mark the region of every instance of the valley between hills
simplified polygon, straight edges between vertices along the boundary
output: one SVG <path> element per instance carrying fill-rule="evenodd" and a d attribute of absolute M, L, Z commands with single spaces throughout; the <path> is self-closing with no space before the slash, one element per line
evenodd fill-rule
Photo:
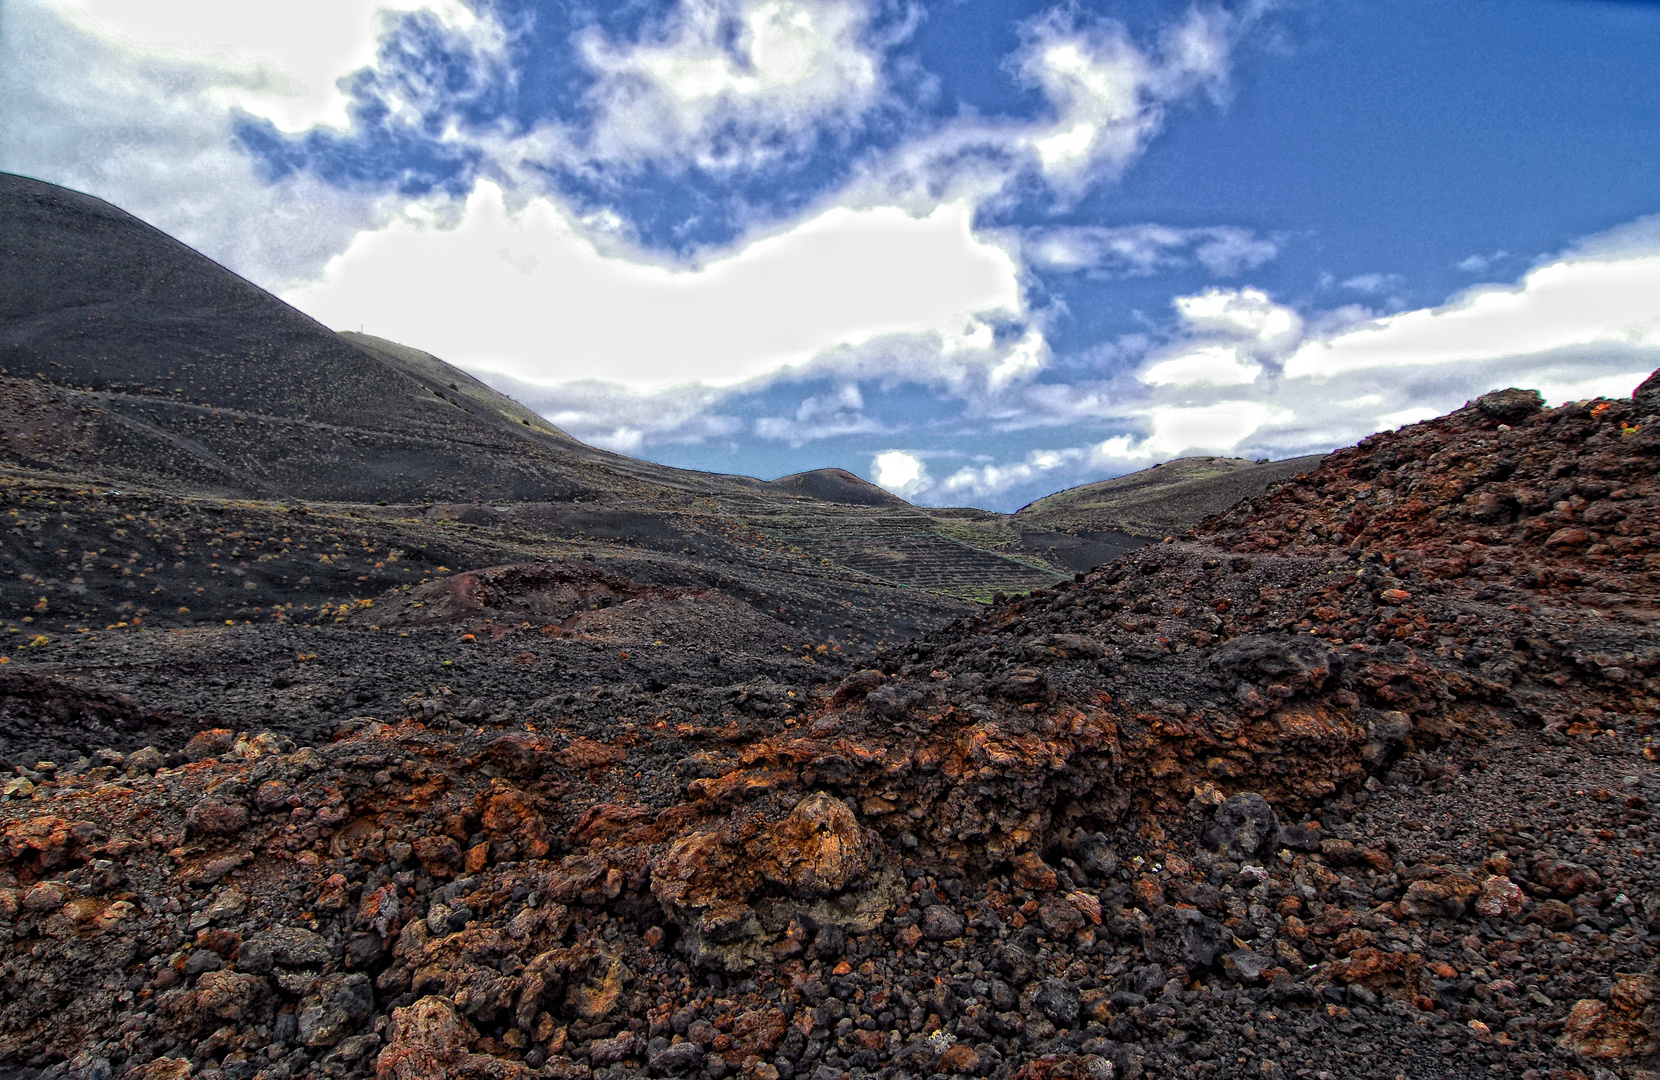
<path fill-rule="evenodd" d="M 1655 852 L 1660 377 L 1624 397 L 1546 407 L 1534 391 L 1500 388 L 1453 412 L 1322 456 L 1275 463 L 1196 457 L 1046 497 L 1014 514 L 916 507 L 840 469 L 767 480 L 678 470 L 591 448 L 443 361 L 402 344 L 328 330 L 172 239 L 96 199 L 20 177 L 0 176 L 0 756 L 0 1078 L 289 1080 L 301 1077 L 778 1080 L 1465 1077 L 1589 1080 L 1660 1077 L 1660 866 Z"/>

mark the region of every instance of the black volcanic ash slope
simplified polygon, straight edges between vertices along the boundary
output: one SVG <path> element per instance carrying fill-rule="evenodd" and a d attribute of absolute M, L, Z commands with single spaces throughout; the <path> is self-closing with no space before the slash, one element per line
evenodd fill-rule
<path fill-rule="evenodd" d="M 417 365 L 396 346 L 367 337 L 350 342 L 191 249 L 101 200 L 26 178 L 0 174 L 0 373 L 7 377 L 0 399 L 0 432 L 6 457 L 46 468 L 75 467 L 243 497 L 410 501 L 420 499 L 556 500 L 679 489 L 754 490 L 759 482 L 656 467 L 587 447 L 440 362 Z"/>

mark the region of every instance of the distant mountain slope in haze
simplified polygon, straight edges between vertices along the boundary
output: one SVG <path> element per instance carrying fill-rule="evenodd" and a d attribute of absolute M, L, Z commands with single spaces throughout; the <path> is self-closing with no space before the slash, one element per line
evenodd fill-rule
<path fill-rule="evenodd" d="M 1314 455 L 1272 462 L 1222 457 L 1185 457 L 1117 478 L 1068 489 L 1035 501 L 1015 513 L 1015 520 L 1025 526 L 1074 533 L 1117 531 L 1151 539 L 1184 532 L 1212 515 L 1223 512 L 1241 500 L 1259 495 L 1273 485 L 1317 468 L 1324 455 Z"/>

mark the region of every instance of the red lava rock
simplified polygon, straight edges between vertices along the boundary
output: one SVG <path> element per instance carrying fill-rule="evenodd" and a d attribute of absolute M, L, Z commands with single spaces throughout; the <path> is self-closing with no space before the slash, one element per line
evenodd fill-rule
<path fill-rule="evenodd" d="M 800 896 L 812 897 L 841 891 L 868 869 L 877 850 L 875 840 L 859 823 L 854 813 L 842 801 L 822 792 L 816 792 L 800 801 L 773 834 L 770 849 L 772 861 L 777 865 L 762 871 Z"/>
<path fill-rule="evenodd" d="M 980 1063 L 979 1055 L 972 1046 L 962 1043 L 957 1043 L 941 1054 L 935 1065 L 936 1070 L 941 1073 L 973 1076 L 978 1074 Z"/>
<path fill-rule="evenodd" d="M 626 760 L 626 753 L 620 748 L 584 737 L 577 737 L 563 750 L 554 755 L 555 760 L 573 771 L 582 771 L 612 766 Z"/>
<path fill-rule="evenodd" d="M 185 814 L 185 825 L 195 834 L 211 836 L 235 833 L 248 824 L 249 817 L 246 808 L 239 803 L 228 802 L 213 798 L 207 798 L 193 804 Z"/>
<path fill-rule="evenodd" d="M 1592 1060 L 1611 1060 L 1651 1054 L 1660 1049 L 1660 1027 L 1656 1015 L 1656 1002 L 1660 997 L 1660 980 L 1653 975 L 1622 974 L 1618 976 L 1606 1002 L 1594 998 L 1577 1001 L 1564 1021 L 1559 1045 Z"/>
<path fill-rule="evenodd" d="M 888 680 L 882 671 L 866 669 L 854 673 L 842 681 L 837 687 L 832 696 L 832 704 L 838 705 L 867 696 L 870 692 L 883 685 Z"/>
<path fill-rule="evenodd" d="M 235 742 L 235 733 L 228 729 L 212 729 L 197 733 L 186 744 L 183 751 L 186 758 L 193 762 L 199 762 L 207 758 L 219 756 L 231 750 Z"/>
<path fill-rule="evenodd" d="M 783 688 L 764 663 L 677 713 L 645 688 L 656 649 L 595 639 L 603 595 L 626 604 L 645 595 L 573 574 L 478 574 L 432 603 L 474 604 L 478 641 L 465 659 L 485 665 L 498 649 L 513 678 L 540 690 L 546 669 L 593 657 L 543 698 L 515 684 L 517 710 L 430 666 L 395 700 L 362 705 L 386 720 L 352 720 L 312 746 L 233 742 L 193 765 L 83 778 L 35 769 L 40 788 L 0 804 L 0 958 L 16 989 L 0 1000 L 0 1060 L 57 1062 L 96 1047 L 114 1074 L 175 1067 L 382 1077 L 579 1077 L 616 1065 L 665 1075 L 824 1076 L 885 1071 L 1062 1079 L 1121 1075 L 1330 1074 L 1434 1060 L 1449 1075 L 1636 1073 L 1653 1053 L 1656 828 L 1649 751 L 1660 697 L 1651 560 L 1660 556 L 1660 428 L 1622 401 L 1541 410 L 1533 394 L 1501 392 L 1448 416 L 1369 439 L 1170 543 L 1149 545 L 1071 581 L 965 615 L 951 628 L 905 640 L 851 679 L 826 659 L 818 684 Z M 507 618 L 511 582 L 535 578 L 547 620 Z"/>
<path fill-rule="evenodd" d="M 1599 889 L 1602 884 L 1600 876 L 1588 867 L 1571 862 L 1547 859 L 1535 864 L 1529 874 L 1537 884 L 1551 890 L 1564 899 L 1570 899 L 1587 891 Z"/>
<path fill-rule="evenodd" d="M 28 911 L 38 913 L 52 913 L 65 905 L 71 894 L 67 886 L 59 882 L 44 882 L 31 888 L 22 897 L 22 907 Z"/>
<path fill-rule="evenodd" d="M 1490 875 L 1482 884 L 1480 893 L 1475 904 L 1476 911 L 1485 918 L 1515 917 L 1521 913 L 1525 904 L 1525 897 L 1521 889 L 1507 878 Z"/>
<path fill-rule="evenodd" d="M 1592 534 L 1583 528 L 1572 527 L 1555 530 L 1546 540 L 1543 546 L 1547 549 L 1575 549 L 1582 548 L 1591 543 L 1593 539 Z"/>
<path fill-rule="evenodd" d="M 1039 891 L 1047 891 L 1056 888 L 1058 881 L 1056 874 L 1036 853 L 1028 852 L 1016 856 L 1012 861 L 1015 881 L 1020 887 Z"/>

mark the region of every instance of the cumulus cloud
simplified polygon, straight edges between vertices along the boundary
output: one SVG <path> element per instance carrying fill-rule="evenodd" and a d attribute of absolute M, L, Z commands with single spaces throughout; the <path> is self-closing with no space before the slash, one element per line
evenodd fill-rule
<path fill-rule="evenodd" d="M 922 217 L 889 206 L 858 210 L 835 206 L 685 267 L 621 247 L 552 198 L 537 198 L 511 213 L 499 188 L 485 181 L 474 191 L 458 224 L 398 219 L 382 229 L 360 233 L 317 282 L 287 292 L 284 298 L 330 326 L 364 326 L 382 336 L 415 343 L 452 361 L 536 384 L 595 378 L 646 390 L 684 383 L 731 385 L 772 375 L 894 335 L 924 335 L 944 353 L 963 352 L 992 341 L 991 321 L 1018 317 L 1023 309 L 1017 263 L 1003 248 L 974 234 L 971 207 L 944 203 Z M 1038 361 L 1014 349 L 1004 360 L 1018 369 Z"/>
<path fill-rule="evenodd" d="M 312 277 L 361 230 L 381 225 L 411 201 L 388 190 L 331 183 L 306 170 L 272 178 L 238 140 L 237 125 L 253 115 L 288 124 L 335 119 L 342 100 L 336 82 L 373 51 L 374 35 L 388 17 L 414 3 L 344 0 L 337 6 L 308 1 L 294 9 L 260 5 L 213 5 L 155 0 L 8 0 L 0 26 L 0 96 L 6 103 L 0 130 L 0 169 L 54 182 L 107 199 L 269 288 Z M 304 19 L 340 38 L 307 55 Z M 450 0 L 441 0 L 441 15 L 472 20 L 465 32 L 483 32 L 472 13 Z"/>
<path fill-rule="evenodd" d="M 555 387 L 519 381 L 499 373 L 479 372 L 484 382 L 517 400 L 583 442 L 620 453 L 637 454 L 649 445 L 703 442 L 730 438 L 742 432 L 745 422 L 720 411 L 730 392 L 697 385 L 682 385 L 655 391 L 638 391 L 614 382 L 583 380 L 565 383 Z"/>
<path fill-rule="evenodd" d="M 1167 104 L 1202 89 L 1219 96 L 1225 89 L 1230 55 L 1239 20 L 1221 9 L 1194 7 L 1184 19 L 1167 30 L 1155 48 L 1147 51 L 1135 44 L 1122 24 L 1109 20 L 1083 20 L 1074 8 L 1057 8 L 1027 24 L 1025 43 L 1012 62 L 1021 79 L 1041 89 L 1055 110 L 1052 122 L 1020 133 L 1016 143 L 1035 155 L 1043 175 L 1060 190 L 1076 192 L 1122 169 L 1161 126 Z"/>
<path fill-rule="evenodd" d="M 801 401 L 792 416 L 771 415 L 757 418 L 753 426 L 754 433 L 761 438 L 786 443 L 793 447 L 799 447 L 813 441 L 849 435 L 878 433 L 885 429 L 880 421 L 864 414 L 864 396 L 858 383 L 850 381 L 841 384 L 833 393 L 810 395 Z"/>
<path fill-rule="evenodd" d="M 1660 364 L 1660 219 L 1647 219 L 1586 240 L 1533 269 L 1513 285 L 1483 285 L 1435 307 L 1380 316 L 1355 308 L 1304 314 L 1257 288 L 1211 288 L 1173 301 L 1176 323 L 1166 342 L 1149 347 L 1130 378 L 1015 386 L 1002 402 L 1002 426 L 1051 424 L 1106 435 L 1093 441 L 1026 453 L 1012 460 L 976 462 L 935 480 L 926 475 L 910 481 L 907 497 L 924 503 L 999 502 L 1122 473 L 1177 456 L 1216 454 L 1275 459 L 1329 450 L 1373 433 L 1438 416 L 1495 387 L 1538 388 L 1552 404 L 1598 396 L 1623 396 Z"/>
<path fill-rule="evenodd" d="M 1625 394 L 1660 362 L 1660 246 L 1626 235 L 1617 241 L 1600 237 L 1534 269 L 1513 286 L 1487 285 L 1466 291 L 1440 306 L 1382 316 L 1311 321 L 1257 289 L 1214 290 L 1175 301 L 1181 326 L 1173 341 L 1153 352 L 1139 373 L 1140 401 L 1120 398 L 1121 416 L 1146 423 L 1148 445 L 1199 449 L 1201 435 L 1217 448 L 1275 457 L 1328 449 L 1376 431 L 1436 416 L 1496 386 L 1538 387 L 1553 403 L 1598 394 Z"/>
<path fill-rule="evenodd" d="M 924 462 L 915 454 L 900 450 L 889 450 L 877 454 L 872 461 L 871 470 L 873 481 L 888 490 L 905 498 L 929 490 L 933 485 Z"/>
<path fill-rule="evenodd" d="M 1120 22 L 1084 15 L 1074 6 L 1056 7 L 1022 25 L 1022 45 L 1007 61 L 1011 75 L 1042 93 L 1047 107 L 1036 116 L 1007 118 L 963 115 L 917 134 L 867 164 L 848 190 L 846 198 L 923 205 L 942 199 L 968 199 L 991 208 L 1013 199 L 1027 181 L 1036 178 L 1064 205 L 1074 203 L 1096 185 L 1120 176 L 1164 125 L 1170 107 L 1199 93 L 1220 100 L 1226 96 L 1231 58 L 1239 39 L 1260 17 L 1261 5 L 1248 5 L 1234 13 L 1218 7 L 1194 7 L 1150 43 L 1137 42 Z M 1225 269 L 1239 258 L 1230 251 L 1231 238 L 1216 237 L 1204 256 Z"/>
<path fill-rule="evenodd" d="M 1478 364 L 1499 359 L 1516 360 L 1574 347 L 1604 347 L 1611 354 L 1660 350 L 1660 251 L 1607 258 L 1574 255 L 1533 269 L 1516 286 L 1483 286 L 1467 291 L 1446 305 L 1388 316 L 1328 339 L 1305 342 L 1285 363 L 1287 377 L 1327 380 L 1342 374 L 1407 366 Z"/>
<path fill-rule="evenodd" d="M 1101 276 L 1146 276 L 1198 263 L 1216 277 L 1233 277 L 1273 259 L 1278 250 L 1274 242 L 1257 236 L 1251 230 L 1230 226 L 1183 229 L 1154 224 L 1116 227 L 1074 226 L 1030 228 L 1022 232 L 1022 256 L 1035 269 L 1063 272 L 1087 272 Z"/>
<path fill-rule="evenodd" d="M 340 85 L 349 74 L 375 65 L 378 42 L 389 16 L 415 11 L 427 11 L 448 27 L 477 38 L 482 46 L 498 47 L 503 37 L 499 26 L 458 0 L 286 0 L 282 4 L 226 3 L 221 0 L 57 0 L 56 9 L 70 18 L 79 30 L 163 61 L 216 67 L 225 72 L 240 72 L 243 77 L 217 87 L 214 102 L 266 118 L 284 131 L 298 132 L 320 125 L 347 128 L 349 98 Z"/>
<path fill-rule="evenodd" d="M 1475 254 L 1461 260 L 1455 264 L 1455 268 L 1470 273 L 1480 273 L 1486 271 L 1509 255 L 1502 249 L 1487 255 Z"/>
<path fill-rule="evenodd" d="M 781 154 L 802 150 L 822 124 L 850 122 L 876 102 L 882 88 L 882 57 L 867 40 L 872 15 L 869 4 L 852 0 L 684 0 L 637 40 L 613 41 L 594 28 L 579 37 L 581 57 L 597 79 L 587 96 L 596 116 L 584 150 L 595 158 L 616 163 L 687 160 L 707 169 L 756 168 Z"/>

